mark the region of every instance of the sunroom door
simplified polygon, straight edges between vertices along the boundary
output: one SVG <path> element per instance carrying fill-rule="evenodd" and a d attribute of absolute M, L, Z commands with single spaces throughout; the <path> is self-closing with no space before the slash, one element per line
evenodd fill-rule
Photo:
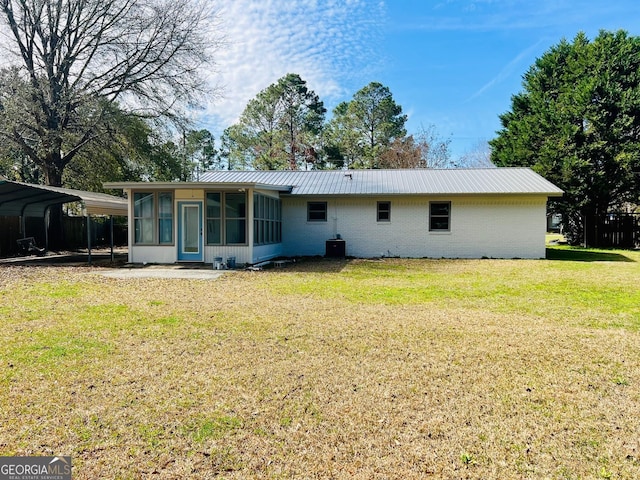
<path fill-rule="evenodd" d="M 204 257 L 203 254 L 203 237 L 202 202 L 196 202 L 191 201 L 187 202 L 178 202 L 178 261 L 183 261 L 202 262 Z"/>

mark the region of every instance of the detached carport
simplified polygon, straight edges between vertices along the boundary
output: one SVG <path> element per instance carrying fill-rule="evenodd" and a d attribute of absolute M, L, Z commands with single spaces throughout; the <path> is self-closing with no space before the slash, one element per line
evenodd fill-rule
<path fill-rule="evenodd" d="M 32 217 L 41 218 L 45 225 L 45 247 L 47 251 L 49 246 L 48 231 L 46 224 L 47 214 L 52 206 L 73 202 L 79 202 L 82 207 L 82 214 L 87 217 L 87 237 L 88 259 L 91 264 L 91 216 L 109 216 L 111 220 L 111 250 L 113 259 L 113 216 L 127 216 L 127 203 L 126 199 L 106 194 L 56 187 L 30 184 L 7 180 L 0 176 L 0 216 L 13 216 L 20 217 L 20 232 L 26 238 L 26 217 Z"/>

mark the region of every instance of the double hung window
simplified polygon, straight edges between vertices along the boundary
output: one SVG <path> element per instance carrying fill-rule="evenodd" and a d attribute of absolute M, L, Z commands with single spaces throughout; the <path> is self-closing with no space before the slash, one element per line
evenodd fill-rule
<path fill-rule="evenodd" d="M 381 201 L 377 203 L 377 222 L 390 222 L 391 202 L 387 201 Z"/>
<path fill-rule="evenodd" d="M 308 202 L 307 207 L 307 220 L 310 222 L 327 222 L 327 202 Z"/>
<path fill-rule="evenodd" d="M 430 202 L 429 207 L 429 231 L 438 232 L 443 232 L 450 231 L 451 202 Z"/>

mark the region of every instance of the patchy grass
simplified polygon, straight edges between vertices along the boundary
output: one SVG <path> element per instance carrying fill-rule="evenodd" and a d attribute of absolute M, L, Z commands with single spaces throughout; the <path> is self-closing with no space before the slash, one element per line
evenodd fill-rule
<path fill-rule="evenodd" d="M 640 428 L 636 413 L 640 395 L 640 252 L 586 251 L 554 246 L 545 260 L 401 260 L 309 261 L 265 272 L 233 272 L 216 281 L 104 279 L 96 268 L 0 268 L 0 314 L 3 320 L 0 356 L 0 455 L 68 454 L 74 458 L 74 478 L 493 478 L 636 478 L 640 467 Z"/>

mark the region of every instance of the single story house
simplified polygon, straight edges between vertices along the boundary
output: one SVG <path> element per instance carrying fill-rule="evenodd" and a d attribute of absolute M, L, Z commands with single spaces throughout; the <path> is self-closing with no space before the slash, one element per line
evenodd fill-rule
<path fill-rule="evenodd" d="M 104 184 L 109 189 L 123 189 L 128 197 L 129 235 L 129 262 L 136 263 L 214 262 L 216 258 L 235 257 L 237 263 L 254 264 L 277 257 L 328 255 L 364 257 L 384 256 L 450 258 L 541 258 L 545 256 L 546 208 L 548 197 L 562 196 L 562 190 L 528 168 L 486 168 L 481 169 L 332 170 L 322 171 L 214 171 L 203 173 L 198 182 L 133 182 Z"/>

